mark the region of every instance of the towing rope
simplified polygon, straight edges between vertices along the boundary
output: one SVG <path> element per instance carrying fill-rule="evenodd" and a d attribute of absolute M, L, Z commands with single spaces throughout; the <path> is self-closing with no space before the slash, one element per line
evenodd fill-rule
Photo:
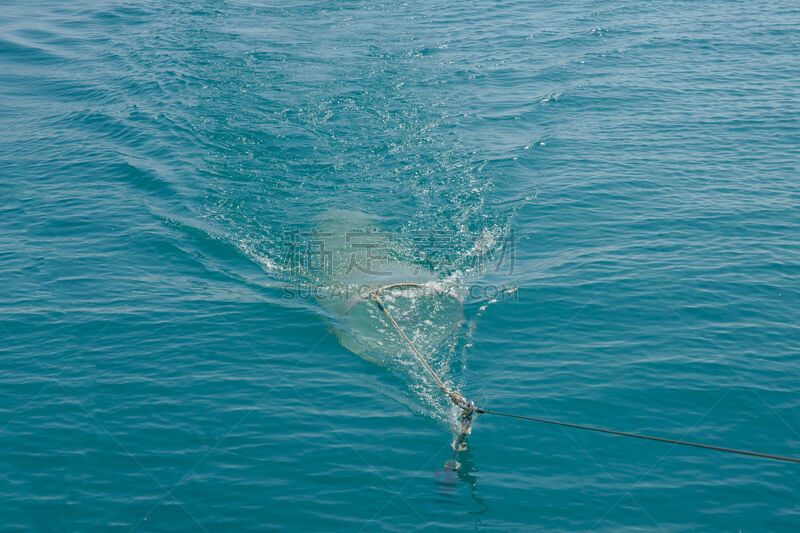
<path fill-rule="evenodd" d="M 800 458 L 796 458 L 737 449 L 698 443 L 613 430 L 514 414 L 478 408 L 472 402 L 468 402 L 459 392 L 453 392 L 446 386 L 414 344 L 405 333 L 385 306 L 378 295 L 379 292 L 407 284 L 397 284 L 379 288 L 370 292 L 369 295 L 378 308 L 385 316 L 408 344 L 414 353 L 436 382 L 439 387 L 449 398 L 456 405 L 462 409 L 462 424 L 466 422 L 464 417 L 467 417 L 467 425 L 462 427 L 469 428 L 468 419 L 473 412 L 480 414 L 490 414 L 577 429 L 585 430 L 614 435 L 667 443 L 729 453 L 756 457 L 794 463 L 800 463 Z"/>
<path fill-rule="evenodd" d="M 686 446 L 701 448 L 724 452 L 758 457 L 793 463 L 800 463 L 800 458 L 796 458 L 730 448 L 684 441 L 638 434 L 612 430 L 557 421 L 519 415 L 476 408 L 476 413 L 486 413 L 555 425 L 578 429 L 586 430 L 615 435 L 642 439 L 662 442 Z"/>

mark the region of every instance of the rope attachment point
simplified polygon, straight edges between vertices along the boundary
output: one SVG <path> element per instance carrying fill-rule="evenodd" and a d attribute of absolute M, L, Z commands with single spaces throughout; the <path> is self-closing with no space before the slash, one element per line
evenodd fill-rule
<path fill-rule="evenodd" d="M 463 410 L 470 413 L 474 411 L 480 412 L 472 401 L 468 401 L 458 392 L 453 392 L 449 394 L 451 402 Z"/>

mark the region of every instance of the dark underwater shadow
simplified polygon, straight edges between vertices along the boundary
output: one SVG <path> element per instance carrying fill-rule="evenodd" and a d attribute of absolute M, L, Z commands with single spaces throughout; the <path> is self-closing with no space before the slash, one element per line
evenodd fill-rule
<path fill-rule="evenodd" d="M 478 471 L 472 451 L 468 446 L 463 446 L 458 449 L 453 449 L 452 458 L 446 462 L 441 469 L 435 471 L 436 478 L 435 482 L 436 488 L 435 503 L 458 505 L 460 492 L 458 484 L 464 484 L 476 506 L 473 510 L 468 510 L 469 514 L 474 515 L 474 529 L 480 528 L 482 516 L 488 511 L 488 507 L 478 495 L 477 483 L 478 479 Z"/>

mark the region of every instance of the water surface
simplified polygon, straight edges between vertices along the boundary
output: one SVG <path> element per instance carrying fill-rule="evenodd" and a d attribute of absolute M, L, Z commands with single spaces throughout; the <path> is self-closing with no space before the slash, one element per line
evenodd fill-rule
<path fill-rule="evenodd" d="M 793 2 L 433 2 L 79 1 L 66 3 L 10 1 L 0 8 L 0 440 L 0 508 L 6 530 L 93 530 L 484 531 L 796 531 L 800 522 L 797 468 L 789 465 L 482 416 L 477 420 L 458 474 L 447 471 L 453 412 L 429 399 L 436 389 L 348 352 L 335 336 L 336 316 L 317 300 L 286 293 L 309 277 L 286 262 L 287 234 L 313 231 L 315 217 L 329 209 L 353 209 L 373 217 L 376 228 L 394 236 L 393 256 L 430 270 L 462 290 L 464 321 L 455 335 L 432 353 L 450 384 L 484 407 L 790 456 L 800 449 L 799 215 L 800 97 L 800 12 Z M 444 240 L 434 243 L 411 238 L 433 231 Z"/>

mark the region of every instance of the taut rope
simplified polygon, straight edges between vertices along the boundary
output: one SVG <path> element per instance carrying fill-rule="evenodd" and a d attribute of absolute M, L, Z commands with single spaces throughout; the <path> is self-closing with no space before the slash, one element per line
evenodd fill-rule
<path fill-rule="evenodd" d="M 750 451 L 717 446 L 684 441 L 638 434 L 593 427 L 569 423 L 494 411 L 476 408 L 475 412 L 481 414 L 481 413 L 492 414 L 543 423 L 615 435 L 668 443 L 717 451 L 764 458 L 787 462 L 800 463 L 800 458 L 794 458 Z"/>

